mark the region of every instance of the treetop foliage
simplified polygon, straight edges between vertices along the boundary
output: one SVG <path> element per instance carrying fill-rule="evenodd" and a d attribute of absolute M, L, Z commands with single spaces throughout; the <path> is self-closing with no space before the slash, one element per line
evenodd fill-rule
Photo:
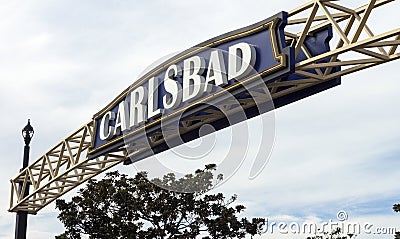
<path fill-rule="evenodd" d="M 206 192 L 212 188 L 216 182 L 222 180 L 222 175 L 218 175 L 215 183 L 213 173 L 216 165 L 207 165 L 204 169 L 198 170 L 193 174 L 189 174 L 182 178 L 178 179 L 171 173 L 166 175 L 162 178 L 149 181 L 146 177 L 147 173 L 139 173 L 132 178 L 117 172 L 108 172 L 103 180 L 90 180 L 85 187 L 79 191 L 78 195 L 73 197 L 71 201 L 57 200 L 55 207 L 61 211 L 58 217 L 65 227 L 65 232 L 55 239 L 77 239 L 85 235 L 90 238 L 102 239 L 171 238 L 182 239 L 203 237 L 201 238 L 243 238 L 247 235 L 257 235 L 259 227 L 266 222 L 261 218 L 239 218 L 238 214 L 245 210 L 244 205 L 233 205 L 237 198 L 236 194 L 228 198 L 221 193 L 211 194 Z M 190 189 L 196 193 L 181 193 L 156 186 L 161 182 L 172 189 Z"/>

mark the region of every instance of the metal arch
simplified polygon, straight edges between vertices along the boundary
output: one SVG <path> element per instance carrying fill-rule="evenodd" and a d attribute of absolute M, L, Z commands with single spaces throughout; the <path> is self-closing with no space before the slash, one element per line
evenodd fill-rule
<path fill-rule="evenodd" d="M 320 84 L 339 77 L 400 58 L 399 46 L 400 44 L 400 28 L 375 35 L 371 30 L 366 23 L 371 14 L 373 9 L 394 1 L 395 0 L 370 0 L 369 4 L 356 9 L 352 9 L 336 4 L 334 0 L 313 0 L 289 12 L 289 16 L 288 25 L 297 27 L 303 30 L 299 32 L 292 32 L 286 31 L 285 36 L 288 43 L 295 47 L 296 58 L 302 50 L 308 58 L 297 63 L 295 67 L 295 74 L 303 77 L 293 81 L 284 81 L 281 79 L 268 84 L 268 86 L 274 99 L 278 97 Z M 303 44 L 307 35 L 326 26 L 332 26 L 334 32 L 339 38 L 335 48 L 326 53 L 315 56 L 309 55 L 307 47 Z M 278 87 L 283 86 L 290 88 L 277 92 Z M 333 67 L 341 67 L 340 71 L 333 71 Z M 307 18 L 299 17 L 305 13 L 309 14 Z M 363 31 L 368 37 L 361 38 Z M 342 27 L 341 23 L 346 23 Z"/>
<path fill-rule="evenodd" d="M 335 78 L 400 58 L 399 48 L 400 42 L 400 28 L 380 34 L 374 35 L 366 23 L 373 9 L 395 0 L 370 0 L 369 4 L 353 10 L 337 4 L 335 0 L 313 0 L 289 12 L 288 26 L 296 26 L 302 30 L 298 32 L 285 32 L 286 41 L 294 47 L 296 56 L 302 52 L 306 55 L 307 59 L 297 63 L 295 69 L 295 74 L 303 78 L 290 81 L 280 79 L 267 84 L 273 99 L 326 82 Z M 97 158 L 89 158 L 87 154 L 93 138 L 94 129 L 93 122 L 89 122 L 48 151 L 11 180 L 11 195 L 9 212 L 25 211 L 31 214 L 35 214 L 41 209 L 70 190 L 91 178 L 124 161 L 128 156 L 127 147 L 134 148 L 136 154 L 145 154 L 149 147 L 154 147 L 163 143 L 166 138 L 176 136 L 173 129 L 169 130 L 167 126 L 163 132 L 156 131 L 151 133 L 140 142 L 122 147 Z M 311 55 L 304 43 L 305 38 L 313 32 L 331 25 L 339 40 L 335 48 L 326 53 L 315 56 Z M 193 115 L 182 120 L 179 133 L 184 133 L 197 128 L 206 123 L 217 121 L 223 117 L 220 111 L 210 109 L 206 111 L 209 115 Z M 236 102 L 224 102 L 217 106 L 222 107 L 228 112 L 234 113 L 237 109 L 236 104 L 240 104 L 242 108 L 247 109 L 254 106 L 256 101 L 266 101 L 265 96 L 255 91 L 251 91 L 252 99 L 240 99 Z M 23 193 L 28 184 L 32 186 L 28 196 L 24 197 Z M 335 67 L 341 67 L 341 71 L 334 71 Z M 361 38 L 362 32 L 366 33 L 367 37 Z M 351 52 L 356 54 L 349 56 L 344 55 Z M 304 13 L 308 14 L 307 18 L 301 17 Z M 283 86 L 285 90 L 277 90 Z M 21 182 L 23 187 L 18 188 Z"/>
<path fill-rule="evenodd" d="M 96 175 L 116 165 L 125 159 L 126 154 L 124 149 L 119 149 L 101 157 L 90 160 L 86 155 L 87 151 L 90 146 L 93 132 L 93 123 L 90 122 L 79 129 L 36 160 L 14 178 L 11 181 L 11 199 L 9 211 L 15 212 L 18 211 L 26 211 L 31 214 L 35 214 L 41 209 L 62 195 Z M 24 197 L 23 193 L 27 185 L 31 185 L 32 190 L 30 191 L 28 196 Z M 22 181 L 22 190 L 18 187 Z"/>

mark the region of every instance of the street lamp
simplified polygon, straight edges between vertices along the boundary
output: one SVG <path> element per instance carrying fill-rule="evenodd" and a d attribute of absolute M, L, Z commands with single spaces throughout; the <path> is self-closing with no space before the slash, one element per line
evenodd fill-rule
<path fill-rule="evenodd" d="M 22 135 L 24 139 L 26 145 L 30 145 L 29 144 L 34 134 L 34 132 L 33 128 L 30 123 L 30 119 L 28 119 L 28 123 L 22 130 Z"/>
<path fill-rule="evenodd" d="M 22 134 L 25 144 L 24 148 L 23 161 L 23 165 L 21 169 L 21 171 L 25 169 L 28 166 L 29 162 L 29 155 L 30 147 L 29 145 L 34 134 L 34 132 L 33 128 L 30 123 L 30 122 L 29 118 L 27 124 L 22 130 Z M 15 239 L 26 239 L 27 223 L 27 217 L 28 215 L 26 211 L 18 211 L 16 217 Z M 23 197 L 27 196 L 29 193 L 29 184 L 28 184 L 25 189 Z M 23 185 L 22 181 L 19 185 L 19 190 L 22 190 Z"/>

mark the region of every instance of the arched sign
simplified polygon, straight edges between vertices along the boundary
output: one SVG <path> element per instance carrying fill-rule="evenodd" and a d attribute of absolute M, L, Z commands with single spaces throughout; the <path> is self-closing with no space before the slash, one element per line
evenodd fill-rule
<path fill-rule="evenodd" d="M 88 153 L 94 157 L 121 146 L 129 136 L 132 141 L 140 139 L 133 136 L 141 131 L 140 138 L 150 138 L 148 132 L 160 128 L 161 121 L 172 117 L 181 112 L 180 117 L 185 117 L 185 111 L 190 110 L 191 114 L 200 113 L 211 106 L 210 102 L 222 101 L 227 93 L 237 98 L 244 97 L 243 94 L 248 91 L 244 85 L 248 87 L 260 87 L 260 77 L 262 85 L 280 78 L 285 81 L 297 79 L 293 73 L 296 60 L 304 58 L 301 53 L 295 61 L 293 47 L 287 45 L 285 40 L 284 31 L 287 21 L 287 13 L 283 12 L 270 18 L 247 27 L 230 32 L 209 40 L 176 55 L 151 70 L 139 79 L 130 87 L 123 92 L 108 105 L 94 116 L 95 128 L 95 134 L 92 147 Z M 316 55 L 329 51 L 328 42 L 332 34 L 331 29 L 328 27 L 322 31 L 317 32 L 305 40 L 311 43 L 308 51 Z M 315 90 L 309 89 L 305 93 L 298 92 L 294 95 L 285 97 L 285 99 L 272 99 L 278 107 L 302 98 L 340 83 L 339 79 L 335 79 L 326 84 L 319 86 Z M 226 127 L 233 123 L 219 121 L 213 125 L 218 129 Z M 268 110 L 254 112 L 251 108 L 244 111 L 250 117 L 263 113 Z M 193 130 L 193 136 L 186 137 L 186 141 L 194 139 L 199 137 L 197 131 Z M 172 146 L 168 145 L 155 151 L 162 151 Z"/>
<path fill-rule="evenodd" d="M 400 28 L 374 34 L 366 23 L 373 10 L 392 1 L 370 1 L 366 5 L 353 9 L 323 0 L 315 2 L 309 2 L 288 12 L 283 12 L 253 25 L 217 37 L 177 54 L 154 67 L 94 116 L 92 120 L 66 137 L 20 172 L 11 181 L 10 211 L 15 212 L 23 211 L 34 214 L 59 197 L 87 180 L 123 162 L 132 163 L 215 131 L 296 101 L 340 84 L 340 77 L 385 63 L 400 59 Z M 242 139 L 239 133 L 236 139 Z M 332 38 L 334 32 L 336 37 Z"/>

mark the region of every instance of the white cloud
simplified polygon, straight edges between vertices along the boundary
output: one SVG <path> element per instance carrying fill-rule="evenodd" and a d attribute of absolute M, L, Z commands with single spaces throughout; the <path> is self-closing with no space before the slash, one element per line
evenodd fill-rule
<path fill-rule="evenodd" d="M 31 161 L 36 158 L 87 121 L 97 112 L 124 89 L 129 86 L 146 67 L 169 53 L 182 50 L 215 36 L 256 22 L 283 10 L 290 10 L 298 4 L 291 1 L 204 1 L 200 4 L 186 1 L 157 1 L 137 3 L 132 1 L 99 1 L 93 2 L 57 1 L 43 1 L 34 2 L 2 2 L 0 8 L 0 32 L 2 36 L 0 47 L 0 108 L 3 114 L 0 150 L 4 166 L 0 169 L 1 187 L 0 238 L 9 238 L 13 235 L 15 215 L 7 212 L 9 191 L 9 179 L 15 175 L 21 166 L 22 142 L 20 131 L 29 116 L 36 131 L 32 143 Z M 395 222 L 400 215 L 392 215 L 390 205 L 396 201 L 400 187 L 394 179 L 399 177 L 398 142 L 400 137 L 399 114 L 397 61 L 344 77 L 340 86 L 275 111 L 277 135 L 275 147 L 266 169 L 254 180 L 248 181 L 249 164 L 245 164 L 228 182 L 218 189 L 229 194 L 238 193 L 240 201 L 248 207 L 245 215 L 270 217 L 276 215 L 284 215 L 290 219 L 316 220 L 334 215 L 340 209 L 354 209 L 355 216 L 361 220 L 370 220 L 385 226 Z M 62 227 L 56 218 L 57 214 L 52 203 L 38 215 L 29 217 L 29 235 L 31 239 L 51 237 L 62 232 Z M 394 2 L 391 7 L 384 7 L 370 23 L 373 29 L 389 29 L 398 27 L 398 2 Z M 379 212 L 371 215 L 372 208 L 383 202 L 388 205 L 387 212 L 379 206 Z M 344 4 L 358 6 L 364 1 L 340 1 Z M 131 168 L 118 166 L 122 171 L 135 173 Z M 253 131 L 257 132 L 256 124 L 250 122 Z"/>

